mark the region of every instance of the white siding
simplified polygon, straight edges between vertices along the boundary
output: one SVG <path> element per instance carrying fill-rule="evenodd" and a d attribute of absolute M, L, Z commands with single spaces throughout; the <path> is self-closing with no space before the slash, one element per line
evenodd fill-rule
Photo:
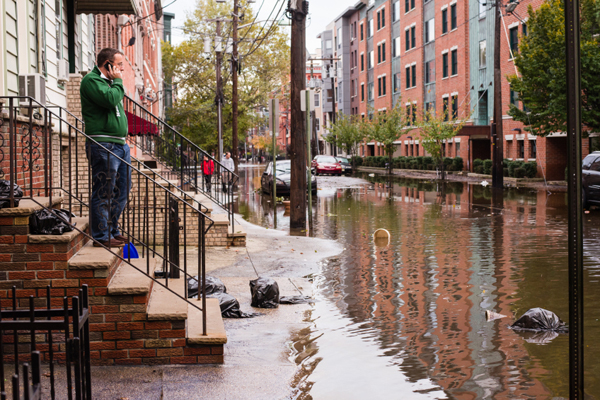
<path fill-rule="evenodd" d="M 4 64 L 6 69 L 3 72 L 5 76 L 5 95 L 18 95 L 18 72 L 19 68 L 18 49 L 17 10 L 17 5 L 16 0 L 2 0 L 5 8 L 2 16 L 4 20 L 4 32 L 3 32 L 5 48 L 4 57 Z"/>

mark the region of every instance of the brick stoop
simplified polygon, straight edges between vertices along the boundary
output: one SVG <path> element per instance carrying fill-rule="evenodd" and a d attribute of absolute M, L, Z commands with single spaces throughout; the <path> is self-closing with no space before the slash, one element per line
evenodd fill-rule
<path fill-rule="evenodd" d="M 152 276 L 158 259 L 131 259 L 131 265 L 117 257 L 120 248 L 113 248 L 114 254 L 104 248 L 94 247 L 87 237 L 76 230 L 62 235 L 29 235 L 29 218 L 32 213 L 42 208 L 33 201 L 23 200 L 18 208 L 0 210 L 0 301 L 3 308 L 9 308 L 13 305 L 9 299 L 12 287 L 16 287 L 18 307 L 28 307 L 30 295 L 35 297 L 35 307 L 46 307 L 46 287 L 50 286 L 51 306 L 62 307 L 64 296 L 77 296 L 82 285 L 89 286 L 91 355 L 93 364 L 100 365 L 127 364 L 160 364 L 223 363 L 223 346 L 227 340 L 220 313 L 218 301 L 207 299 L 208 336 L 201 336 L 202 312 L 157 284 L 144 273 Z M 169 280 L 169 286 L 179 293 L 183 293 L 185 280 Z M 87 232 L 88 226 L 87 218 L 75 218 L 77 229 Z M 49 203 L 48 199 L 35 199 L 47 207 Z M 60 207 L 61 201 L 59 197 L 53 203 L 53 207 Z M 7 346 L 5 355 L 10 356 L 10 350 Z"/>

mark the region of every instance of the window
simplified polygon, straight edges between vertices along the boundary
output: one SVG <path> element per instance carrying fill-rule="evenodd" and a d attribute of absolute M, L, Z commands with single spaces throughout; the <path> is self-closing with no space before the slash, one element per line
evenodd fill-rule
<path fill-rule="evenodd" d="M 444 53 L 442 56 L 443 62 L 443 78 L 447 78 L 448 76 L 448 65 L 449 67 L 448 60 L 448 53 Z"/>
<path fill-rule="evenodd" d="M 514 91 L 511 88 L 510 93 L 510 104 L 513 105 L 518 108 L 518 94 Z"/>
<path fill-rule="evenodd" d="M 522 26 L 522 32 L 523 36 L 527 36 L 528 34 L 527 27 L 526 23 L 523 23 Z"/>
<path fill-rule="evenodd" d="M 417 106 L 414 102 L 412 105 L 412 124 L 413 126 L 416 124 L 417 110 Z M 417 153 L 418 151 L 418 144 L 417 146 Z"/>
<path fill-rule="evenodd" d="M 537 157 L 537 153 L 536 140 L 529 140 L 529 147 L 530 153 L 529 151 L 530 158 L 536 159 L 535 158 Z"/>
<path fill-rule="evenodd" d="M 407 51 L 411 48 L 410 43 L 410 33 L 408 28 L 406 31 L 405 29 L 405 51 Z"/>
<path fill-rule="evenodd" d="M 55 17 L 56 39 L 56 56 L 58 60 L 63 60 L 62 48 L 63 50 L 63 29 L 62 6 L 62 0 L 55 0 Z"/>
<path fill-rule="evenodd" d="M 435 102 L 429 102 L 425 103 L 425 108 L 424 113 L 425 111 L 425 117 L 428 118 L 432 115 L 435 115 Z"/>
<path fill-rule="evenodd" d="M 479 68 L 485 68 L 487 64 L 486 51 L 486 40 L 483 40 L 479 42 Z"/>
<path fill-rule="evenodd" d="M 361 102 L 364 102 L 365 98 L 365 90 L 364 83 L 361 83 Z"/>
<path fill-rule="evenodd" d="M 373 19 L 369 19 L 368 23 L 367 36 L 367 37 L 371 37 L 373 34 Z"/>
<path fill-rule="evenodd" d="M 517 141 L 518 151 L 517 158 L 524 159 L 524 140 L 519 140 Z"/>
<path fill-rule="evenodd" d="M 374 96 L 374 85 L 373 83 L 369 83 L 368 86 L 368 100 L 371 101 L 373 100 Z"/>
<path fill-rule="evenodd" d="M 397 37 L 392 40 L 392 57 L 394 58 L 399 56 L 400 54 L 400 44 L 399 37 Z"/>
<path fill-rule="evenodd" d="M 448 12 L 447 8 L 443 10 L 442 11 L 442 34 L 444 34 L 448 32 Z"/>
<path fill-rule="evenodd" d="M 453 76 L 458 74 L 458 68 L 457 64 L 458 64 L 457 50 L 452 50 L 451 56 L 452 58 L 452 74 Z"/>
<path fill-rule="evenodd" d="M 378 44 L 377 47 L 377 62 L 378 64 L 382 62 L 381 49 L 381 44 Z"/>
<path fill-rule="evenodd" d="M 415 48 L 416 46 L 416 27 L 414 26 L 412 27 L 411 28 L 411 48 Z"/>
<path fill-rule="evenodd" d="M 381 45 L 382 50 L 381 51 L 382 55 L 381 60 L 381 62 L 385 62 L 386 60 L 386 44 L 384 41 Z"/>
<path fill-rule="evenodd" d="M 396 93 L 400 91 L 401 80 L 400 79 L 400 73 L 395 73 L 393 79 L 393 89 L 394 93 Z"/>
<path fill-rule="evenodd" d="M 479 18 L 481 19 L 486 17 L 486 8 L 487 6 L 486 1 L 478 1 L 479 5 Z"/>
<path fill-rule="evenodd" d="M 360 59 L 361 61 L 361 71 L 364 71 L 364 53 L 361 53 Z"/>
<path fill-rule="evenodd" d="M 325 48 L 327 49 L 331 49 L 332 47 L 332 40 L 326 40 L 325 43 Z"/>
<path fill-rule="evenodd" d="M 452 97 L 452 119 L 454 119 L 458 118 L 458 97 L 459 96 L 455 95 L 453 96 Z"/>
<path fill-rule="evenodd" d="M 406 67 L 405 70 L 406 74 L 406 78 L 405 80 L 406 84 L 406 88 L 408 89 L 412 86 L 410 84 L 411 80 L 411 76 L 410 67 Z"/>
<path fill-rule="evenodd" d="M 384 8 L 380 11 L 381 17 L 381 28 L 385 27 L 385 8 Z"/>
<path fill-rule="evenodd" d="M 410 126 L 411 116 L 412 109 L 411 105 L 407 105 L 406 108 L 406 114 L 407 126 Z M 407 146 L 407 155 L 408 153 L 408 144 Z"/>
<path fill-rule="evenodd" d="M 410 0 L 405 0 L 405 13 L 409 12 L 410 10 Z"/>
<path fill-rule="evenodd" d="M 320 107 L 320 95 L 317 93 L 315 93 L 314 96 L 314 106 L 316 107 Z"/>
<path fill-rule="evenodd" d="M 363 41 L 364 39 L 364 26 L 361 22 L 360 27 L 360 40 Z"/>
<path fill-rule="evenodd" d="M 385 96 L 387 92 L 387 86 L 386 77 L 385 74 L 382 78 L 382 88 L 383 94 L 381 95 Z"/>
<path fill-rule="evenodd" d="M 380 30 L 381 28 L 381 16 L 379 11 L 375 14 L 377 14 L 377 30 Z"/>
<path fill-rule="evenodd" d="M 392 22 L 394 22 L 399 21 L 400 17 L 400 5 L 399 1 L 392 4 Z"/>
<path fill-rule="evenodd" d="M 380 76 L 378 79 L 378 96 L 381 97 L 382 95 L 382 79 Z"/>
<path fill-rule="evenodd" d="M 455 157 L 459 157 L 460 155 L 460 142 L 456 142 L 455 145 Z"/>
<path fill-rule="evenodd" d="M 430 20 L 426 21 L 424 28 L 425 28 L 425 43 L 428 43 L 435 40 L 435 23 L 434 18 L 430 19 Z"/>
<path fill-rule="evenodd" d="M 434 61 L 433 60 L 425 63 L 425 83 L 427 84 L 431 83 L 435 81 Z"/>
<path fill-rule="evenodd" d="M 514 55 L 518 52 L 518 27 L 514 27 L 509 30 L 509 33 L 510 49 Z"/>
<path fill-rule="evenodd" d="M 451 14 L 451 30 L 453 30 L 457 28 L 457 6 L 458 5 L 454 4 L 450 6 Z"/>
<path fill-rule="evenodd" d="M 444 121 L 448 121 L 449 117 L 449 99 L 448 97 L 444 97 L 443 100 L 443 113 Z"/>
<path fill-rule="evenodd" d="M 414 9 L 415 7 L 415 0 L 411 0 L 411 9 Z"/>
<path fill-rule="evenodd" d="M 374 64 L 374 51 L 370 51 L 369 54 L 369 62 L 368 67 L 369 69 L 373 68 Z"/>
<path fill-rule="evenodd" d="M 320 120 L 321 119 L 317 118 L 315 120 L 315 127 L 316 131 L 320 131 Z"/>
<path fill-rule="evenodd" d="M 411 68 L 412 87 L 416 87 L 416 65 L 412 65 Z"/>
<path fill-rule="evenodd" d="M 340 28 L 339 27 L 337 31 L 338 49 L 341 48 L 342 42 L 342 29 Z"/>

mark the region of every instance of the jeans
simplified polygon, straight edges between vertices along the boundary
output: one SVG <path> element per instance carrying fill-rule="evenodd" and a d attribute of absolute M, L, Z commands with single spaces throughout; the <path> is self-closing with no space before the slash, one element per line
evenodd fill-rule
<path fill-rule="evenodd" d="M 205 185 L 206 191 L 210 192 L 211 190 L 211 181 L 212 175 L 210 174 L 204 174 Z"/>
<path fill-rule="evenodd" d="M 92 236 L 95 240 L 105 242 L 120 234 L 118 221 L 125 207 L 131 187 L 131 173 L 129 165 L 131 162 L 129 145 L 112 143 L 95 143 L 87 141 L 86 146 L 86 154 L 92 169 L 92 191 L 90 205 L 90 228 Z M 124 162 L 118 159 L 115 155 L 121 158 Z M 109 150 L 114 154 L 109 154 Z"/>

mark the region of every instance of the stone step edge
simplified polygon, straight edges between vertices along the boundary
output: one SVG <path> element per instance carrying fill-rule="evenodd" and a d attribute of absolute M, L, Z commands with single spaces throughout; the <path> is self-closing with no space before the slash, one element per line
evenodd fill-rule
<path fill-rule="evenodd" d="M 147 314 L 148 320 L 183 320 L 187 319 L 187 307 L 188 303 L 175 295 L 160 284 L 167 282 L 163 279 L 159 279 L 154 283 L 147 307 Z M 183 298 L 185 279 L 169 279 L 169 288 L 179 294 Z"/>
<path fill-rule="evenodd" d="M 36 235 L 32 234 L 28 235 L 28 243 L 42 244 L 59 243 L 68 243 L 74 239 L 79 235 L 81 235 L 80 231 L 85 231 L 89 224 L 89 218 L 73 218 L 72 222 L 75 223 L 75 228 L 72 232 L 67 232 L 61 235 Z"/>
<path fill-rule="evenodd" d="M 35 212 L 40 210 L 46 207 L 50 207 L 50 199 L 47 197 L 35 197 L 35 201 L 28 199 L 21 199 L 18 207 L 12 208 L 6 208 L 0 209 L 0 217 L 12 217 L 29 216 Z M 63 201 L 62 197 L 52 197 L 52 207 L 60 205 Z M 37 204 L 40 203 L 41 205 Z"/>
<path fill-rule="evenodd" d="M 76 270 L 86 270 L 109 269 L 114 263 L 118 259 L 117 255 L 113 254 L 107 250 L 101 247 L 93 247 L 93 241 L 89 241 L 86 245 L 82 247 L 80 251 L 73 256 L 68 262 L 69 269 Z M 115 247 L 110 249 L 116 253 L 122 252 L 122 247 Z"/>
<path fill-rule="evenodd" d="M 130 262 L 134 267 L 122 261 L 108 285 L 108 295 L 139 295 L 148 294 L 152 288 L 154 282 L 151 278 L 145 275 L 147 264 L 147 259 L 144 258 L 130 259 Z M 154 276 L 154 271 L 156 267 L 156 259 L 150 258 L 149 269 L 150 276 Z M 136 267 L 144 272 L 139 272 Z"/>
<path fill-rule="evenodd" d="M 227 343 L 227 337 L 221 312 L 218 298 L 206 298 L 207 336 L 202 335 L 202 311 L 188 303 L 187 336 L 187 341 L 188 345 L 222 345 Z M 190 299 L 192 302 L 197 303 L 201 308 L 201 300 L 194 300 Z"/>

